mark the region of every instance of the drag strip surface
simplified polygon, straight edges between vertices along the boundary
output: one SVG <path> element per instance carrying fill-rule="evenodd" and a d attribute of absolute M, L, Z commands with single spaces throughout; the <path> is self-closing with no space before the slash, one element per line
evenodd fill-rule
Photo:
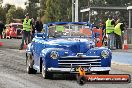
<path fill-rule="evenodd" d="M 132 83 L 128 84 L 86 84 L 82 86 L 78 85 L 75 79 L 72 75 L 59 75 L 57 76 L 52 80 L 47 79 L 43 79 L 41 76 L 41 74 L 32 74 L 30 75 L 26 73 L 25 52 L 24 50 L 20 51 L 16 49 L 10 49 L 0 48 L 0 88 L 132 88 Z M 111 73 L 116 74 L 120 73 L 121 74 L 127 74 L 132 72 L 123 71 L 119 70 L 115 70 L 113 66 Z"/>

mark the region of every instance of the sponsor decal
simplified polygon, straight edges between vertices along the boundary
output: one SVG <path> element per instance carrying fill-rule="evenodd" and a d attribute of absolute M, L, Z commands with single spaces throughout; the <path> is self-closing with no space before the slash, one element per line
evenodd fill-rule
<path fill-rule="evenodd" d="M 131 76 L 128 74 L 115 74 L 103 75 L 99 75 L 94 74 L 90 75 L 78 76 L 77 80 L 78 84 L 82 85 L 86 83 L 120 83 L 118 84 L 123 83 L 130 83 L 131 81 Z"/>

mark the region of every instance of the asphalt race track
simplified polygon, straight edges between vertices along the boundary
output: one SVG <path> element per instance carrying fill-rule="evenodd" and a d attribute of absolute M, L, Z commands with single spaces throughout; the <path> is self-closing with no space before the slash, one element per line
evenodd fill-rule
<path fill-rule="evenodd" d="M 21 51 L 16 48 L 18 47 L 12 46 L 15 47 L 14 49 L 9 47 L 0 47 L 0 88 L 132 88 L 132 83 L 126 84 L 102 84 L 104 83 L 98 84 L 86 84 L 82 86 L 78 85 L 75 78 L 73 75 L 56 75 L 54 79 L 53 80 L 47 79 L 43 79 L 41 76 L 41 74 L 30 74 L 30 75 L 26 73 L 25 53 L 25 50 L 21 50 Z M 132 70 L 129 70 L 127 67 L 123 66 L 121 67 L 124 67 L 124 69 L 120 69 L 121 66 L 120 65 L 116 66 L 118 65 L 112 64 L 112 71 L 109 73 L 114 74 L 128 74 L 132 75 Z M 18 44 L 17 42 L 17 46 L 19 46 Z M 132 68 L 131 66 L 128 67 Z"/>

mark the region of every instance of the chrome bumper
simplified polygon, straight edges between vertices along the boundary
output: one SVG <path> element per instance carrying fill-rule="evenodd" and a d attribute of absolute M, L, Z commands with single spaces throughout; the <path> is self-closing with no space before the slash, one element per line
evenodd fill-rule
<path fill-rule="evenodd" d="M 48 68 L 47 71 L 52 72 L 66 72 L 73 73 L 77 73 L 79 72 L 75 71 L 75 68 L 56 68 L 50 67 L 52 68 Z M 90 70 L 92 72 L 105 71 L 110 71 L 112 69 L 109 67 L 92 67 L 89 69 L 90 68 L 85 68 L 84 67 L 85 71 L 89 71 Z"/>

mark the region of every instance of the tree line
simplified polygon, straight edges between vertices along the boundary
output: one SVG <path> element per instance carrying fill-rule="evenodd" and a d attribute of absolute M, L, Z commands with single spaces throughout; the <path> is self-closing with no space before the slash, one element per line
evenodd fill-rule
<path fill-rule="evenodd" d="M 17 7 L 16 9 L 15 5 L 6 4 L 4 7 L 0 6 L 0 20 L 1 20 L 5 23 L 9 24 L 9 23 L 13 22 L 13 18 L 17 18 L 20 19 L 24 18 L 25 12 L 26 14 L 25 10 L 20 7 Z"/>
<path fill-rule="evenodd" d="M 20 19 L 24 18 L 25 13 L 29 12 L 28 13 L 30 14 L 30 18 L 34 18 L 35 20 L 39 15 L 42 18 L 43 22 L 47 22 L 62 21 L 72 21 L 72 0 L 28 0 L 26 3 L 25 1 L 26 9 L 22 9 L 21 7 L 17 7 L 17 8 L 13 5 L 7 4 L 3 7 L 0 5 L 0 20 L 2 20 L 6 23 L 9 23 L 13 21 L 12 18 L 15 18 Z M 79 21 L 81 21 L 81 15 L 80 10 L 82 7 L 91 6 L 127 6 L 132 5 L 132 1 L 130 0 L 78 0 L 79 2 Z M 112 12 L 108 11 L 101 11 L 96 14 L 96 16 L 93 12 L 93 17 L 91 17 L 94 21 L 99 20 L 104 18 L 105 17 L 101 17 L 105 14 L 106 16 Z M 85 12 L 83 21 L 87 21 L 88 17 L 88 13 L 86 13 Z M 122 13 L 117 11 L 116 13 L 119 15 L 119 14 L 125 16 L 126 13 L 122 12 Z M 2 0 L 0 0 L 0 4 L 2 3 Z M 98 18 L 97 16 L 98 14 Z"/>

